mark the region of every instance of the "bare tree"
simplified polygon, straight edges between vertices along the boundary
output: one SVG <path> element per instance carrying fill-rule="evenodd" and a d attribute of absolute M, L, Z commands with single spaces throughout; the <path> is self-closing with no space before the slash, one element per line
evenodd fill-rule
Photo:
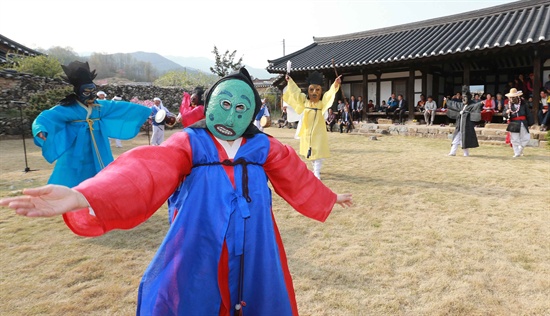
<path fill-rule="evenodd" d="M 215 63 L 214 67 L 210 67 L 210 71 L 220 77 L 224 77 L 230 73 L 230 71 L 235 71 L 242 68 L 242 56 L 237 62 L 233 62 L 237 51 L 235 50 L 230 54 L 228 49 L 223 55 L 224 56 L 220 55 L 218 50 L 215 45 L 212 52 L 215 56 Z"/>

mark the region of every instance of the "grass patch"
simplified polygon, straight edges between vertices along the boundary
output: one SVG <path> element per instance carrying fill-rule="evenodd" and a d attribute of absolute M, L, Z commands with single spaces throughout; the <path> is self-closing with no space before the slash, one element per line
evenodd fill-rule
<path fill-rule="evenodd" d="M 451 141 L 397 136 L 381 136 L 377 142 L 361 136 L 332 133 L 329 138 L 332 157 L 325 160 L 322 172 L 323 182 L 337 192 L 353 192 L 355 206 L 346 210 L 337 206 L 324 224 L 302 217 L 279 197 L 274 195 L 274 213 L 285 245 L 294 282 L 299 309 L 302 315 L 544 315 L 550 312 L 550 232 L 549 225 L 550 151 L 546 148 L 526 148 L 524 157 L 513 160 L 511 147 L 485 145 L 471 151 L 471 157 L 446 157 Z M 168 228 L 166 208 L 164 205 L 151 219 L 133 230 L 112 232 L 97 238 L 83 238 L 73 235 L 59 218 L 37 219 L 22 218 L 5 209 L 0 212 L 0 267 L 0 315 L 130 315 L 135 313 L 137 291 L 141 276 L 160 244 Z M 12 191 L 45 184 L 53 166 L 44 161 L 38 148 L 28 140 L 29 166 L 37 170 L 26 174 L 21 140 L 1 140 L 0 145 L 0 196 L 10 195 Z M 295 130 L 271 128 L 265 130 L 296 149 L 300 143 L 293 138 Z M 112 148 L 116 156 L 135 146 L 147 144 L 147 137 L 142 134 L 130 141 L 123 141 L 124 149 Z"/>

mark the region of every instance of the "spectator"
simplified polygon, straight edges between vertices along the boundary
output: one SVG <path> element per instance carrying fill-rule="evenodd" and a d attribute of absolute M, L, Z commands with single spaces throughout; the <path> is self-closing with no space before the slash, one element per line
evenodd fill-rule
<path fill-rule="evenodd" d="M 333 130 L 333 126 L 335 125 L 336 121 L 336 116 L 333 112 L 332 109 L 329 108 L 327 118 L 325 121 L 327 126 L 327 128 L 331 133 Z"/>
<path fill-rule="evenodd" d="M 394 113 L 397 109 L 398 107 L 398 103 L 394 93 L 392 93 L 390 98 L 388 100 L 386 111 L 386 115 L 389 120 L 390 117 L 390 113 Z"/>
<path fill-rule="evenodd" d="M 548 93 L 550 93 L 550 73 L 548 76 L 548 81 L 545 82 L 544 86 L 544 90 Z"/>
<path fill-rule="evenodd" d="M 286 107 L 283 107 L 282 110 L 281 117 L 282 118 L 278 119 L 278 127 L 280 128 L 284 128 L 282 127 L 288 126 L 287 114 L 287 110 Z"/>
<path fill-rule="evenodd" d="M 494 111 L 498 113 L 502 113 L 504 109 L 505 103 L 502 97 L 502 95 L 501 93 L 497 93 L 496 96 L 496 98 L 494 102 Z"/>
<path fill-rule="evenodd" d="M 408 102 L 404 99 L 402 94 L 398 94 L 398 105 L 396 109 L 393 114 L 393 118 L 395 121 L 398 116 L 399 124 L 403 124 L 404 120 L 404 115 L 405 113 L 408 109 Z"/>
<path fill-rule="evenodd" d="M 97 95 L 97 100 L 106 100 L 106 96 L 107 96 L 105 92 L 103 91 L 98 91 L 96 95 Z"/>
<path fill-rule="evenodd" d="M 352 116 L 352 120 L 357 121 L 359 116 L 358 107 L 358 101 L 354 98 L 356 97 L 352 95 L 349 102 L 350 110 Z"/>
<path fill-rule="evenodd" d="M 123 147 L 120 139 L 116 138 L 114 139 L 116 148 L 121 148 Z M 118 95 L 115 95 L 112 100 L 115 101 L 123 101 L 122 96 Z M 103 91 L 99 91 L 101 92 L 98 92 L 98 99 L 99 97 L 99 93 L 103 92 L 103 96 L 102 100 L 104 100 L 106 96 L 106 95 Z"/>
<path fill-rule="evenodd" d="M 342 116 L 340 115 L 344 112 L 345 104 L 341 101 L 343 100 L 338 100 L 337 109 L 338 114 L 337 112 L 338 117 Z"/>
<path fill-rule="evenodd" d="M 453 101 L 462 102 L 462 96 L 461 92 L 457 92 L 452 98 L 451 100 Z"/>
<path fill-rule="evenodd" d="M 526 91 L 526 81 L 524 80 L 524 76 L 523 74 L 519 74 L 517 79 L 515 80 L 516 84 L 516 89 L 519 91 Z"/>
<path fill-rule="evenodd" d="M 428 96 L 428 100 L 425 102 L 424 107 L 424 116 L 426 124 L 426 125 L 430 126 L 433 125 L 437 108 L 437 105 L 432 96 Z"/>
<path fill-rule="evenodd" d="M 367 112 L 371 112 L 375 111 L 376 107 L 373 102 L 373 100 L 369 100 L 367 106 L 366 110 Z"/>
<path fill-rule="evenodd" d="M 344 132 L 343 131 L 343 128 L 345 125 L 346 129 L 346 133 L 348 133 L 350 132 L 352 128 L 351 121 L 351 116 L 349 112 L 349 108 L 346 107 L 342 116 L 340 124 L 340 133 Z"/>
<path fill-rule="evenodd" d="M 366 111 L 362 97 L 363 96 L 358 96 L 357 104 L 358 114 L 359 121 L 362 121 L 363 116 L 363 112 Z"/>
<path fill-rule="evenodd" d="M 487 93 L 485 102 L 481 112 L 481 118 L 484 122 L 486 124 L 491 123 L 493 117 L 495 106 L 495 102 L 494 102 L 490 93 Z M 477 102 L 479 101 L 474 101 Z"/>
<path fill-rule="evenodd" d="M 538 120 L 540 127 L 540 131 L 547 131 L 547 128 L 550 117 L 549 110 L 550 97 L 545 91 L 541 91 L 540 94 L 540 103 L 538 115 Z"/>
<path fill-rule="evenodd" d="M 420 95 L 420 99 L 417 103 L 414 109 L 415 112 L 423 112 L 424 110 L 424 106 L 426 102 L 426 98 L 425 98 L 424 94 L 422 94 Z"/>
<path fill-rule="evenodd" d="M 525 87 L 528 98 L 529 97 L 533 96 L 534 84 L 534 73 L 530 73 L 525 83 Z"/>
<path fill-rule="evenodd" d="M 378 110 L 378 112 L 386 112 L 386 111 L 388 108 L 388 106 L 385 100 L 382 100 L 382 102 Z"/>

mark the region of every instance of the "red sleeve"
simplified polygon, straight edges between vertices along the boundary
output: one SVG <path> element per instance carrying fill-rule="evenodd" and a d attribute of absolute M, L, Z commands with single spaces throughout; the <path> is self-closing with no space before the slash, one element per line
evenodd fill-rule
<path fill-rule="evenodd" d="M 98 236 L 114 229 L 130 229 L 146 221 L 153 213 L 157 211 L 178 186 L 185 175 L 190 173 L 192 162 L 192 153 L 187 132 L 180 132 L 174 134 L 160 146 L 144 146 L 138 147 L 123 154 L 94 177 L 83 182 L 74 188 L 85 196 L 96 215 L 90 215 L 88 208 L 64 214 L 64 219 L 67 225 L 75 234 L 85 236 Z"/>
<path fill-rule="evenodd" d="M 204 106 L 200 105 L 188 110 L 184 112 L 186 113 L 182 113 L 182 122 L 183 126 L 187 127 L 204 118 Z"/>
<path fill-rule="evenodd" d="M 269 136 L 270 144 L 270 149 L 267 160 L 264 165 L 264 169 L 277 194 L 289 203 L 292 207 L 305 216 L 324 222 L 330 213 L 338 196 L 327 187 L 318 179 L 314 175 L 291 147 L 284 145 L 274 138 Z"/>

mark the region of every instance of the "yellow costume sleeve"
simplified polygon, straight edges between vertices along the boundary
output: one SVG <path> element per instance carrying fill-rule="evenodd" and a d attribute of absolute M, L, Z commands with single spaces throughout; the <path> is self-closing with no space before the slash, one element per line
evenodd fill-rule
<path fill-rule="evenodd" d="M 306 99 L 306 96 L 291 78 L 288 82 L 287 89 L 283 95 L 283 100 L 293 108 L 297 114 L 301 114 L 304 111 Z"/>
<path fill-rule="evenodd" d="M 335 85 L 336 83 L 335 81 L 331 86 L 329 90 L 325 92 L 323 96 L 321 101 L 323 105 L 322 106 L 322 114 L 324 115 L 327 110 L 331 107 L 334 101 L 335 96 L 338 91 L 339 87 L 337 89 Z"/>

